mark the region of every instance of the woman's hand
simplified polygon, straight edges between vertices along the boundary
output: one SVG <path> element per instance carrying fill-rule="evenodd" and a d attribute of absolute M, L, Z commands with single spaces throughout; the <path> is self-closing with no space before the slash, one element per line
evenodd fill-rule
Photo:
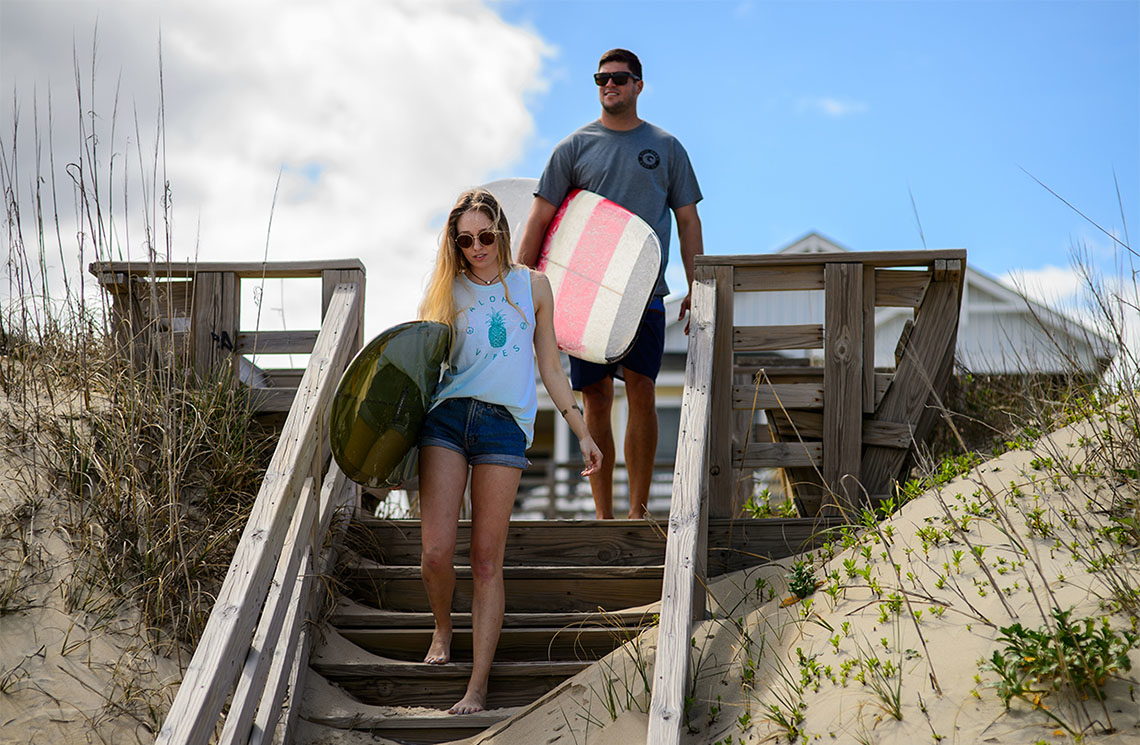
<path fill-rule="evenodd" d="M 602 453 L 591 437 L 588 436 L 584 439 L 580 440 L 580 445 L 585 465 L 585 467 L 581 472 L 581 476 L 589 476 L 595 473 L 600 469 L 602 462 Z"/>

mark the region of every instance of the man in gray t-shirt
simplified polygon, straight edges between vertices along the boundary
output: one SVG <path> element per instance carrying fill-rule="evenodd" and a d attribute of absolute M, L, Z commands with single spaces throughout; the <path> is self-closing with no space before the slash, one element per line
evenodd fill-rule
<path fill-rule="evenodd" d="M 611 422 L 614 376 L 624 380 L 629 408 L 624 453 L 629 477 L 630 503 L 629 518 L 645 517 L 657 441 L 657 417 L 655 403 L 655 379 L 660 368 L 664 341 L 664 296 L 669 292 L 664 277 L 670 242 L 670 210 L 677 221 L 682 260 L 690 289 L 694 274 L 694 257 L 703 252 L 701 225 L 695 206 L 702 196 L 685 148 L 672 135 L 638 117 L 636 103 L 643 88 L 641 63 L 632 52 L 616 48 L 603 54 L 595 78 L 602 107 L 601 119 L 581 127 L 557 145 L 539 181 L 532 208 L 520 241 L 519 262 L 532 267 L 536 264 L 547 227 L 566 195 L 575 187 L 600 194 L 640 216 L 654 229 L 661 243 L 662 265 L 653 299 L 645 315 L 630 353 L 614 365 L 599 365 L 571 358 L 571 378 L 574 389 L 583 392 L 586 422 L 603 455 L 602 467 L 590 480 L 597 518 L 613 518 L 612 480 L 615 452 Z M 682 319 L 689 309 L 688 295 L 681 306 Z"/>

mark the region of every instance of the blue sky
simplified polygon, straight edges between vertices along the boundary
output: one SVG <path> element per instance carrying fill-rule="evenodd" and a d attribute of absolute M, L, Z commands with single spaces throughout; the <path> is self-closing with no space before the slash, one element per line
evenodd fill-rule
<path fill-rule="evenodd" d="M 1028 170 L 1113 232 L 1122 229 L 1113 173 L 1134 232 L 1140 221 L 1140 1 L 1126 2 L 746 2 L 539 2 L 516 0 L 291 0 L 222 2 L 210 0 L 0 0 L 0 147 L 20 154 L 19 190 L 53 182 L 42 161 L 40 180 L 31 179 L 36 127 L 44 143 L 49 91 L 61 237 L 79 234 L 66 165 L 79 161 L 76 107 L 74 60 L 80 65 L 84 114 L 106 159 L 104 193 L 118 195 L 109 258 L 146 257 L 143 204 L 158 202 L 151 174 L 161 172 L 170 181 L 174 214 L 169 222 L 149 217 L 152 229 L 171 229 L 153 248 L 178 260 L 361 258 L 368 271 L 368 333 L 413 318 L 438 242 L 441 219 L 461 189 L 504 176 L 537 176 L 556 141 L 600 113 L 592 73 L 602 50 L 621 45 L 641 54 L 647 73 L 640 114 L 683 140 L 706 195 L 700 209 L 709 253 L 768 253 L 814 230 L 854 250 L 903 250 L 923 246 L 908 191 L 912 192 L 928 247 L 965 247 L 974 266 L 1001 278 L 1016 272 L 1042 285 L 1044 299 L 1073 297 L 1080 282 L 1070 265 L 1070 248 L 1083 244 L 1110 274 L 1114 252 L 1111 241 L 1031 180 Z M 265 289 L 268 313 L 254 314 L 252 289 L 242 316 L 292 328 L 312 328 L 320 316 L 311 291 L 288 291 L 283 282 Z M 83 272 L 94 251 L 69 245 L 44 249 L 48 273 Z M 160 34 L 165 140 L 157 148 Z M 684 286 L 676 257 L 667 274 L 674 291 Z"/>
<path fill-rule="evenodd" d="M 966 247 L 975 266 L 998 276 L 1013 270 L 1067 265 L 1073 240 L 1087 240 L 1105 256 L 1110 242 L 1024 174 L 1032 173 L 1111 230 L 1121 228 L 1114 173 L 1129 217 L 1140 213 L 1140 6 L 1133 2 L 505 2 L 497 7 L 509 22 L 528 24 L 557 48 L 548 65 L 549 90 L 529 102 L 538 130 L 516 172 L 538 174 L 553 142 L 598 114 L 590 77 L 600 52 L 615 45 L 632 49 L 642 58 L 648 85 L 640 100 L 641 116 L 673 132 L 686 144 L 702 184 L 706 252 L 714 253 L 767 253 L 814 229 L 855 250 L 911 249 L 922 245 L 910 200 L 911 190 L 928 247 Z"/>

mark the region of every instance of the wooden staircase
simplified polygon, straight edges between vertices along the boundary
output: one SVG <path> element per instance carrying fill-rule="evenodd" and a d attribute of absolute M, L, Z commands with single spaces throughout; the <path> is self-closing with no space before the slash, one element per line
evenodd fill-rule
<path fill-rule="evenodd" d="M 316 723 L 370 731 L 393 740 L 411 743 L 439 743 L 470 736 L 506 718 L 539 697 L 634 636 L 656 618 L 643 607 L 660 599 L 665 547 L 662 527 L 643 521 L 531 521 L 511 523 L 505 558 L 506 616 L 490 680 L 489 712 L 468 716 L 449 716 L 442 712 L 462 697 L 471 668 L 471 571 L 466 565 L 471 523 L 460 522 L 457 551 L 457 583 L 454 606 L 453 663 L 431 666 L 421 662 L 430 640 L 433 624 L 419 572 L 420 526 L 417 520 L 384 521 L 361 517 L 351 527 L 346 543 L 351 549 L 338 571 L 343 593 L 330 617 L 325 643 L 312 651 L 310 670 L 334 684 L 362 705 L 356 714 L 309 712 L 305 716 Z M 416 715 L 382 716 L 368 706 L 424 708 Z"/>

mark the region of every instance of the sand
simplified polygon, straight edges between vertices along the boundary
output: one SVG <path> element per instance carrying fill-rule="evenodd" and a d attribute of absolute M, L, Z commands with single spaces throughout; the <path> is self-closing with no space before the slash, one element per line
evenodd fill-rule
<path fill-rule="evenodd" d="M 1061 690 L 1042 697 L 1043 710 L 1016 698 L 1007 712 L 993 686 L 997 675 L 978 666 L 998 648 L 998 629 L 1015 621 L 1035 629 L 1051 607 L 1073 608 L 1073 617 L 1109 618 L 1114 628 L 1128 628 L 1137 619 L 1105 609 L 1112 592 L 1108 578 L 1065 547 L 1071 540 L 1087 541 L 1108 519 L 1087 509 L 1086 496 L 1104 488 L 1105 476 L 1063 477 L 1046 461 L 1082 463 L 1091 449 L 1088 427 L 1072 426 L 1044 439 L 1030 452 L 1016 449 L 980 466 L 961 479 L 915 499 L 845 550 L 837 545 L 833 556 L 801 556 L 721 577 L 708 589 L 713 618 L 700 624 L 694 635 L 692 703 L 683 742 L 703 745 L 776 742 L 910 743 L 1140 743 L 1140 649 L 1130 650 L 1131 672 L 1118 671 L 1105 685 L 1103 703 Z M 645 739 L 649 694 L 640 683 L 639 666 L 650 674 L 656 630 L 651 631 L 570 680 L 512 720 L 464 742 L 500 745 L 640 745 Z M 816 578 L 838 577 L 806 600 L 790 603 L 785 574 L 796 559 L 814 559 Z M 1131 560 L 1121 570 L 1135 588 L 1140 583 L 1134 546 Z M 613 690 L 630 693 L 627 704 L 613 708 L 605 701 Z M 966 533 L 945 532 L 951 518 L 967 527 Z M 1030 529 L 1031 525 L 1055 524 L 1051 537 Z"/>
<path fill-rule="evenodd" d="M 964 477 L 912 500 L 888 520 L 847 540 L 837 533 L 832 551 L 789 559 L 720 577 L 708 589 L 712 617 L 695 629 L 691 700 L 684 743 L 746 745 L 769 742 L 909 743 L 1077 743 L 1140 743 L 1140 649 L 1130 650 L 1131 672 L 1119 670 L 1105 682 L 1103 702 L 1059 690 L 1041 698 L 1042 709 L 1017 698 L 1006 711 L 993 686 L 997 676 L 978 665 L 998 648 L 998 629 L 1013 622 L 1039 627 L 1051 607 L 1072 608 L 1075 617 L 1107 618 L 1116 630 L 1138 622 L 1112 606 L 1114 576 L 1140 587 L 1135 545 L 1123 563 L 1098 571 L 1083 554 L 1110 520 L 1097 502 L 1110 484 L 1136 489 L 1111 472 L 1075 476 L 1059 473 L 1057 463 L 1080 463 L 1094 452 L 1088 425 L 1075 425 L 1050 435 L 1029 451 L 1014 450 L 976 468 Z M 34 448 L 15 447 L 10 426 L 0 467 L 0 597 L 6 598 L 0 621 L 0 743 L 150 743 L 179 681 L 179 664 L 155 652 L 128 608 L 73 580 L 78 557 L 68 542 L 66 500 L 52 491 L 30 459 Z M 470 745 L 638 745 L 644 741 L 657 630 L 651 629 L 489 731 L 465 741 Z M 796 559 L 810 560 L 822 585 L 811 597 L 790 603 L 785 574 Z M 302 723 L 299 743 L 363 743 L 381 740 Z M 326 703 L 346 694 L 316 680 L 308 691 Z M 345 711 L 360 709 L 345 700 Z"/>

